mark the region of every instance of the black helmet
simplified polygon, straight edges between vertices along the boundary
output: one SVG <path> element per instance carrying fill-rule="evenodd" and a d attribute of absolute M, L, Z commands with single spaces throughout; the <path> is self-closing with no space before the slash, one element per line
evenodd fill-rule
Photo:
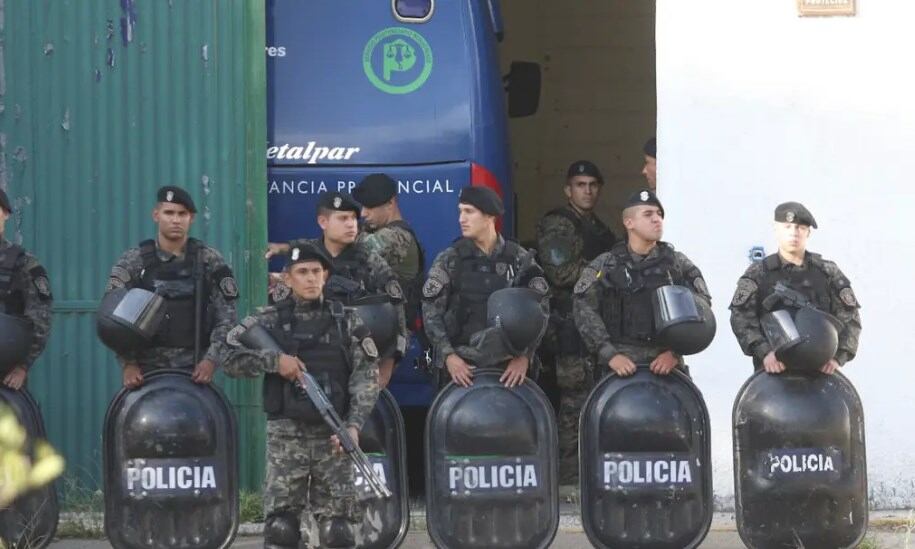
<path fill-rule="evenodd" d="M 841 322 L 834 317 L 810 306 L 801 307 L 793 316 L 789 310 L 778 310 L 764 315 L 761 320 L 763 330 L 778 360 L 784 363 L 787 368 L 798 370 L 817 370 L 834 356 L 838 347 L 838 334 L 841 328 Z"/>
<path fill-rule="evenodd" d="M 32 340 L 31 324 L 26 318 L 0 313 L 0 370 L 5 370 L 22 363 L 28 355 Z"/>
<path fill-rule="evenodd" d="M 358 298 L 352 301 L 352 307 L 369 330 L 372 338 L 382 355 L 386 355 L 397 344 L 398 326 L 398 317 L 397 310 L 386 293 Z"/>
<path fill-rule="evenodd" d="M 691 290 L 685 286 L 669 285 L 657 288 L 652 298 L 656 335 L 658 342 L 679 354 L 686 355 L 695 354 L 705 349 L 712 341 L 716 332 L 716 320 L 710 307 L 704 300 L 696 299 Z"/>
<path fill-rule="evenodd" d="M 98 336 L 105 345 L 119 353 L 133 352 L 149 347 L 165 316 L 164 300 L 161 296 L 140 288 L 129 289 L 119 288 L 110 292 L 103 298 L 96 315 Z"/>
<path fill-rule="evenodd" d="M 497 327 L 501 329 L 506 346 L 511 353 L 516 356 L 529 352 L 542 336 L 547 327 L 548 315 L 544 313 L 540 303 L 541 295 L 528 288 L 519 288 L 513 287 L 497 290 L 490 295 L 487 302 L 487 326 L 492 327 Z"/>

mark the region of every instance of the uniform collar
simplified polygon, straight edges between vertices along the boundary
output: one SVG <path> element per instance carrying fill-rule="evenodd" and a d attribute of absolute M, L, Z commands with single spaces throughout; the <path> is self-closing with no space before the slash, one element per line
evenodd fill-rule
<path fill-rule="evenodd" d="M 324 302 L 323 295 L 319 296 L 319 298 L 315 300 L 305 300 L 303 299 L 293 292 L 292 297 L 295 304 L 295 311 L 300 312 L 309 312 L 322 309 Z"/>
<path fill-rule="evenodd" d="M 181 254 L 173 254 L 160 248 L 158 240 L 158 236 L 154 241 L 156 254 L 159 260 L 165 263 L 178 259 L 183 258 L 186 252 L 187 248 L 187 242 L 186 242 Z"/>

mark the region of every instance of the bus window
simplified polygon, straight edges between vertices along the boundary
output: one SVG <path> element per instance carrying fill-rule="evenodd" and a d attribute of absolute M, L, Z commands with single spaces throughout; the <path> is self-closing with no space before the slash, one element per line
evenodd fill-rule
<path fill-rule="evenodd" d="M 392 0 L 392 8 L 397 19 L 402 22 L 411 23 L 420 23 L 428 21 L 432 16 L 434 9 L 434 0 Z"/>

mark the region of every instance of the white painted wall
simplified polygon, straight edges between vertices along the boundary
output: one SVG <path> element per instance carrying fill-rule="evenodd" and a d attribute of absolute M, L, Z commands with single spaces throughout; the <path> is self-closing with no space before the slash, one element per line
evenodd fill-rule
<path fill-rule="evenodd" d="M 772 213 L 777 202 L 799 200 L 810 208 L 821 227 L 811 237 L 810 248 L 837 262 L 852 282 L 861 304 L 863 330 L 858 357 L 843 370 L 860 392 L 865 408 L 869 483 L 873 507 L 882 508 L 915 507 L 915 321 L 915 293 L 905 287 L 915 281 L 915 64 L 915 3 L 910 0 L 859 0 L 856 17 L 798 18 L 795 0 L 657 0 L 657 58 L 659 191 L 668 214 L 665 238 L 693 259 L 704 272 L 713 296 L 720 331 L 711 348 L 691 361 L 694 378 L 704 393 L 712 416 L 715 492 L 725 506 L 733 497 L 731 410 L 735 394 L 753 369 L 730 330 L 728 306 L 738 277 L 748 265 L 747 250 L 760 243 L 773 252 Z"/>

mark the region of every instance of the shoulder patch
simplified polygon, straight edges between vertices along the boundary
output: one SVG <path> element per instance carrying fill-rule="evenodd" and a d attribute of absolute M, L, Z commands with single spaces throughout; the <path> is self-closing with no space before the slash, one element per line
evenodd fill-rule
<path fill-rule="evenodd" d="M 389 296 L 395 300 L 399 301 L 403 300 L 404 297 L 402 289 L 399 283 L 396 279 L 390 279 L 385 286 L 385 291 Z"/>
<path fill-rule="evenodd" d="M 131 276 L 128 270 L 124 268 L 119 265 L 117 265 L 112 268 L 111 277 L 120 281 L 125 284 L 131 281 Z"/>
<path fill-rule="evenodd" d="M 706 284 L 703 278 L 700 276 L 693 279 L 693 285 L 697 291 L 705 295 L 710 295 Z"/>
<path fill-rule="evenodd" d="M 423 296 L 426 298 L 435 298 L 450 281 L 450 277 L 447 272 L 439 266 L 433 266 L 430 270 L 426 281 L 423 287 Z"/>
<path fill-rule="evenodd" d="M 547 294 L 549 290 L 549 286 L 547 282 L 544 277 L 538 276 L 533 278 L 532 278 L 528 284 L 529 288 L 530 288 L 542 294 Z"/>
<path fill-rule="evenodd" d="M 41 298 L 46 299 L 50 299 L 52 298 L 49 280 L 46 271 L 41 265 L 36 265 L 29 270 L 29 274 L 33 281 L 33 283 Z"/>
<path fill-rule="evenodd" d="M 234 299 L 238 297 L 239 293 L 238 287 L 234 277 L 228 276 L 221 279 L 219 283 L 219 287 L 224 296 L 229 299 Z"/>
<path fill-rule="evenodd" d="M 730 306 L 740 306 L 746 303 L 749 299 L 758 289 L 757 283 L 748 278 L 741 277 L 738 282 L 738 284 Z"/>
<path fill-rule="evenodd" d="M 278 282 L 270 291 L 270 296 L 273 302 L 276 303 L 281 301 L 289 297 L 291 293 L 291 288 L 284 283 Z"/>
<path fill-rule="evenodd" d="M 846 306 L 850 307 L 855 308 L 859 307 L 859 303 L 856 298 L 854 292 L 851 287 L 846 287 L 839 292 L 839 296 L 841 300 Z"/>
<path fill-rule="evenodd" d="M 378 351 L 374 341 L 371 337 L 366 337 L 362 339 L 361 344 L 363 350 L 367 356 L 373 359 L 378 358 Z"/>
<path fill-rule="evenodd" d="M 238 341 L 238 337 L 245 332 L 246 328 L 244 325 L 240 324 L 232 328 L 227 334 L 226 338 L 226 342 L 230 345 L 234 347 L 242 347 L 241 343 Z"/>
<path fill-rule="evenodd" d="M 573 292 L 576 294 L 581 294 L 588 290 L 601 276 L 601 272 L 596 270 L 590 266 L 584 267 L 580 276 L 574 287 Z"/>

